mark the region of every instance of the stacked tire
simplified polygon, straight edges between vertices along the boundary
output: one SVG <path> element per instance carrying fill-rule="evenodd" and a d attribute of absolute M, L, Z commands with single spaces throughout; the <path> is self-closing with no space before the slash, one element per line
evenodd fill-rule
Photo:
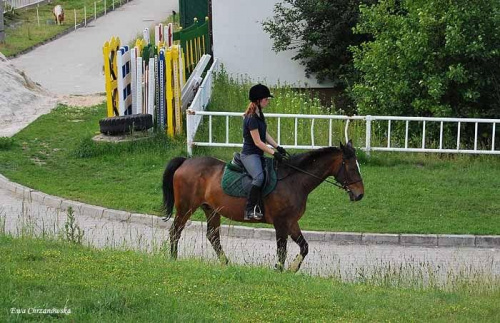
<path fill-rule="evenodd" d="M 100 132 L 107 135 L 121 135 L 129 133 L 133 131 L 143 131 L 149 129 L 153 127 L 153 122 L 152 115 L 148 114 L 135 114 L 131 115 L 112 117 L 99 120 Z"/>

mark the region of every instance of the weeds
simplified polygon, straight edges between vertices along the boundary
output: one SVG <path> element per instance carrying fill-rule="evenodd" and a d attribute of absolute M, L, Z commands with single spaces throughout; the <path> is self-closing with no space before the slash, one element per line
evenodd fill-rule
<path fill-rule="evenodd" d="M 67 220 L 64 226 L 64 234 L 67 241 L 74 244 L 78 244 L 81 245 L 85 231 L 81 229 L 79 225 L 76 222 L 76 220 L 72 206 L 67 209 Z"/>
<path fill-rule="evenodd" d="M 0 151 L 3 150 L 9 150 L 14 147 L 15 143 L 15 142 L 14 138 L 8 137 L 0 137 Z"/>

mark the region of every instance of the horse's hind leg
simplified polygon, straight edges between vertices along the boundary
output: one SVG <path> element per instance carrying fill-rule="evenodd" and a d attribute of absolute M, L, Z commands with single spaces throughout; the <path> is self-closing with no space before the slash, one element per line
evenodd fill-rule
<path fill-rule="evenodd" d="M 296 223 L 292 225 L 290 231 L 290 235 L 294 242 L 298 244 L 300 248 L 300 252 L 296 257 L 290 266 L 290 270 L 294 272 L 298 271 L 304 259 L 308 253 L 308 244 L 303 235 L 301 231 L 298 223 L 296 221 Z"/>
<path fill-rule="evenodd" d="M 205 213 L 207 220 L 207 237 L 215 251 L 221 263 L 226 264 L 229 262 L 222 248 L 220 241 L 220 224 L 221 216 L 213 209 L 207 205 L 202 205 L 202 208 Z"/>
<path fill-rule="evenodd" d="M 177 259 L 178 253 L 178 245 L 181 234 L 184 228 L 186 223 L 194 211 L 195 210 L 181 211 L 176 212 L 175 218 L 173 223 L 170 229 L 170 239 L 171 255 L 172 259 Z"/>

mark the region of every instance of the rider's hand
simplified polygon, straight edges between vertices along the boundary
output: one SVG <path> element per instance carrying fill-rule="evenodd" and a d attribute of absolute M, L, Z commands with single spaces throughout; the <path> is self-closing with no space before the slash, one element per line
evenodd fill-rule
<path fill-rule="evenodd" d="M 280 146 L 278 146 L 277 145 L 276 150 L 285 157 L 288 157 L 289 155 L 289 153 L 285 150 L 286 149 Z"/>
<path fill-rule="evenodd" d="M 275 160 L 279 161 L 277 162 L 282 162 L 283 160 L 283 156 L 280 152 L 276 151 L 275 151 L 273 155 Z"/>

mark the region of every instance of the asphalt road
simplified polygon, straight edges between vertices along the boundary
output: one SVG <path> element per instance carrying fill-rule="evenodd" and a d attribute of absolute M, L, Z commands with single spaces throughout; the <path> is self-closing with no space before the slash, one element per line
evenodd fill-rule
<path fill-rule="evenodd" d="M 477 248 L 427 247 L 383 245 L 340 244 L 322 241 L 310 241 L 310 251 L 300 272 L 323 276 L 334 276 L 350 281 L 373 276 L 379 279 L 386 276 L 398 278 L 403 277 L 405 282 L 421 284 L 429 281 L 444 284 L 451 282 L 459 276 L 464 278 L 500 276 L 500 249 Z M 167 242 L 168 228 L 150 224 L 132 223 L 128 221 L 116 221 L 79 214 L 77 209 L 75 216 L 78 226 L 84 230 L 84 243 L 99 248 L 106 247 L 147 251 L 159 251 Z M 66 212 L 43 205 L 27 198 L 23 199 L 0 186 L 0 229 L 15 235 L 30 234 L 50 236 L 57 236 L 64 232 L 64 225 L 68 218 Z M 226 254 L 232 263 L 258 265 L 272 268 L 276 261 L 276 242 L 272 239 L 262 239 L 222 236 L 221 241 Z M 205 236 L 206 232 L 205 223 L 193 222 L 183 232 L 179 247 L 179 257 L 197 257 L 215 260 L 215 253 Z M 300 250 L 290 239 L 288 251 L 287 266 Z"/>
<path fill-rule="evenodd" d="M 127 44 L 137 36 L 144 28 L 152 26 L 164 20 L 171 14 L 172 10 L 178 11 L 178 0 L 133 0 L 91 23 L 87 28 L 81 28 L 51 42 L 41 46 L 11 61 L 16 67 L 24 71 L 35 81 L 51 92 L 59 95 L 80 94 L 78 95 L 101 93 L 105 92 L 104 76 L 102 68 L 104 60 L 102 53 L 102 48 L 105 42 L 113 36 L 119 37 L 122 44 Z"/>

